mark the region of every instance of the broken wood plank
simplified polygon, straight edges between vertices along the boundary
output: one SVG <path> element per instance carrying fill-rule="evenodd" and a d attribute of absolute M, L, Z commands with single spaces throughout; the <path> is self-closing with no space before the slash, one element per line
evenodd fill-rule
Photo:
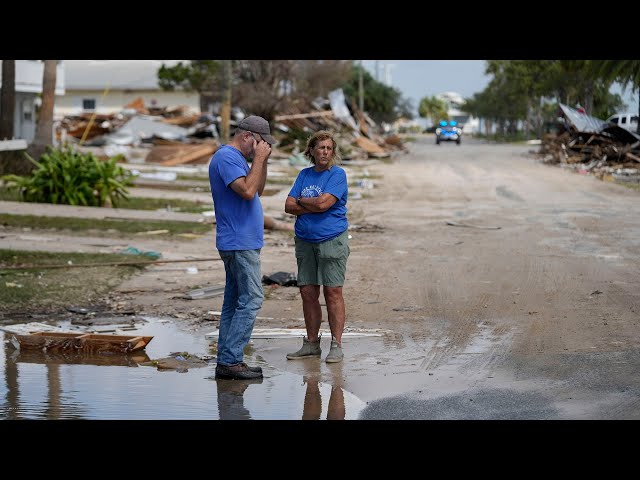
<path fill-rule="evenodd" d="M 355 143 L 369 154 L 376 153 L 388 153 L 384 149 L 374 142 L 365 137 L 359 137 L 355 139 Z"/>
<path fill-rule="evenodd" d="M 637 162 L 640 162 L 640 157 L 636 156 L 629 152 L 628 153 L 627 151 L 626 156 L 633 160 Z"/>
<path fill-rule="evenodd" d="M 325 111 L 307 113 L 293 114 L 276 116 L 274 119 L 276 121 L 288 120 L 293 119 L 298 119 L 314 117 L 333 116 L 333 112 L 330 110 Z"/>

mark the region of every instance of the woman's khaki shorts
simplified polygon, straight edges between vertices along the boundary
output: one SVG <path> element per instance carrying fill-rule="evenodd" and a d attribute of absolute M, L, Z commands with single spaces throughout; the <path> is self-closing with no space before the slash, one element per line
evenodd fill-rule
<path fill-rule="evenodd" d="M 348 237 L 348 230 L 333 239 L 318 243 L 310 243 L 295 237 L 295 252 L 298 268 L 297 282 L 298 286 L 310 285 L 322 285 L 332 287 L 339 287 L 344 285 L 346 270 L 347 259 L 350 253 Z"/>

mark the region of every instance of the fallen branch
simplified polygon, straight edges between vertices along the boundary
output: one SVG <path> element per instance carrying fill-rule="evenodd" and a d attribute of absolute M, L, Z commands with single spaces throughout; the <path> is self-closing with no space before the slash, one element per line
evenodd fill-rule
<path fill-rule="evenodd" d="M 99 267 L 102 266 L 128 266 L 158 264 L 168 263 L 191 262 L 220 261 L 221 258 L 212 257 L 210 258 L 182 259 L 178 260 L 167 260 L 145 261 L 115 262 L 96 263 L 76 264 L 65 264 L 18 266 L 0 266 L 0 270 L 13 270 L 36 269 L 59 268 Z"/>
<path fill-rule="evenodd" d="M 474 225 L 462 223 L 451 221 L 447 221 L 446 224 L 452 226 L 464 227 L 482 229 L 489 229 L 493 230 L 500 229 L 502 228 L 499 226 L 486 226 Z"/>

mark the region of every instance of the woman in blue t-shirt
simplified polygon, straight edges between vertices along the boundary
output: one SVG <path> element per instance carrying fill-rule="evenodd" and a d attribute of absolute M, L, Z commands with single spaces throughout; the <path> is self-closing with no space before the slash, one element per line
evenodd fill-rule
<path fill-rule="evenodd" d="M 307 334 L 300 350 L 286 355 L 289 360 L 321 356 L 319 331 L 322 319 L 322 310 L 319 302 L 320 286 L 322 285 L 328 313 L 328 320 L 332 336 L 330 351 L 325 360 L 330 363 L 343 361 L 342 336 L 345 325 L 345 307 L 342 290 L 345 278 L 347 260 L 349 253 L 347 210 L 348 187 L 345 170 L 335 164 L 340 160 L 337 143 L 331 132 L 322 130 L 315 133 L 308 140 L 304 154 L 314 165 L 301 170 L 285 202 L 285 212 L 296 216 L 295 229 L 295 252 L 298 268 L 297 281 L 300 291 Z"/>

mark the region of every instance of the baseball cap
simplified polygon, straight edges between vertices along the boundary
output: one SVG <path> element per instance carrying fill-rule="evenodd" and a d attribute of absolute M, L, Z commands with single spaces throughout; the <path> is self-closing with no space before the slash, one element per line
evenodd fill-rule
<path fill-rule="evenodd" d="M 271 136 L 269 123 L 263 118 L 259 116 L 252 115 L 245 118 L 238 123 L 237 128 L 244 130 L 250 131 L 254 133 L 260 134 L 265 141 L 271 145 L 277 143 L 275 139 Z"/>

